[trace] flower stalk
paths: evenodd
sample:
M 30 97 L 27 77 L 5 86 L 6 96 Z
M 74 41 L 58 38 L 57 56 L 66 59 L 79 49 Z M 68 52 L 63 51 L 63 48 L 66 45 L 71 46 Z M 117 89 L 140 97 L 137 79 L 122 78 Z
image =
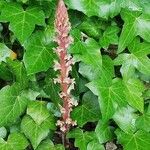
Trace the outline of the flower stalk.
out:
M 69 76 L 69 72 L 72 70 L 72 66 L 74 63 L 72 57 L 67 52 L 67 50 L 70 45 L 73 41 L 72 37 L 69 34 L 71 28 L 68 15 L 67 9 L 65 5 L 63 0 L 59 0 L 58 5 L 56 11 L 55 27 L 57 35 L 56 36 L 56 41 L 58 45 L 58 46 L 55 51 L 56 51 L 59 60 L 57 61 L 55 61 L 54 69 L 55 71 L 59 71 L 59 74 L 55 80 L 54 78 L 54 83 L 59 83 L 61 88 L 61 93 L 59 93 L 60 98 L 63 100 L 63 106 L 60 106 L 60 110 L 62 115 L 62 119 L 57 121 L 57 125 L 60 126 L 60 130 L 64 133 L 65 133 L 69 130 L 70 126 L 74 126 L 77 123 L 70 118 L 70 114 L 74 105 L 77 105 L 77 102 L 72 98 L 71 93 L 70 93 L 72 89 L 74 89 L 75 80 L 70 78 Z

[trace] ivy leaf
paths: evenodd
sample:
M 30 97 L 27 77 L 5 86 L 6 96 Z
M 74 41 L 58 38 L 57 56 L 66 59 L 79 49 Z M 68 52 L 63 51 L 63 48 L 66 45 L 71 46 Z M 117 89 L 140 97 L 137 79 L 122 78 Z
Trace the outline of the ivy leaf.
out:
M 13 74 L 15 77 L 14 77 L 16 82 L 19 83 L 22 88 L 27 88 L 28 86 L 29 79 L 28 79 L 25 67 L 24 67 L 23 63 L 17 60 L 15 61 L 9 60 L 8 59 L 7 64 L 10 70 Z
M 101 22 L 96 20 L 98 19 L 92 18 L 88 18 L 81 24 L 80 24 L 78 28 L 83 32 L 90 37 L 91 37 L 98 39 L 101 35 L 102 37 L 102 35 L 99 23 Z M 89 29 L 90 27 L 90 31 Z
M 82 43 L 83 45 L 82 49 L 79 51 L 82 53 L 74 56 L 76 60 L 77 59 L 79 61 L 81 61 L 85 63 L 86 64 L 87 64 L 96 69 L 96 68 L 100 70 L 102 67 L 102 59 L 100 51 L 100 47 L 97 42 L 93 39 L 90 38 L 86 40 L 85 43 Z
M 48 72 L 49 75 L 45 78 L 45 81 L 46 85 L 44 87 L 44 91 L 49 97 L 50 95 L 50 97 L 52 101 L 55 105 L 55 106 L 59 107 L 58 104 L 61 104 L 62 100 L 61 100 L 59 95 L 60 89 L 59 85 L 58 84 L 54 84 L 54 82 L 53 78 L 57 77 L 56 76 L 56 75 L 52 69 L 51 68 Z
M 25 52 L 23 60 L 25 64 L 25 66 L 27 70 L 28 75 L 30 75 L 39 72 L 43 71 L 47 71 L 48 69 L 48 68 L 52 67 L 55 56 L 52 49 L 54 45 L 52 43 L 48 45 L 46 43 L 44 33 L 40 32 L 37 32 L 31 36 L 27 42 L 25 42 L 24 47 L 25 45 L 26 52 Z
M 1 43 L 0 44 L 0 64 L 2 62 L 6 62 L 6 58 L 10 57 L 13 52 L 13 51 L 8 48 L 5 44 Z
M 107 0 L 95 1 L 82 0 L 78 0 L 78 2 L 74 0 L 66 0 L 67 3 L 70 8 L 73 9 L 80 11 L 84 13 L 89 17 L 94 16 L 98 16 L 103 18 L 108 19 L 108 17 L 114 18 L 112 17 L 116 16 L 119 13 L 121 8 L 120 5 L 120 0 L 115 0 L 111 1 Z
M 26 149 L 27 145 L 28 147 L 28 142 L 26 138 L 25 138 L 23 134 L 19 133 L 14 133 L 10 134 L 7 141 L 6 141 L 1 138 L 0 139 L 0 149 L 3 150 L 17 150 L 15 149 L 20 150 Z
M 90 142 L 89 141 L 87 148 L 87 150 L 105 150 L 104 146 L 102 145 L 100 145 L 100 143 L 98 141 L 94 140 Z
M 100 38 L 99 42 L 101 46 L 105 49 L 107 49 L 108 48 L 110 44 L 114 44 L 117 45 L 118 43 L 118 39 L 119 39 L 117 34 L 119 33 L 119 28 L 116 26 L 109 26 L 111 27 L 107 27 L 103 34 L 103 36 L 104 37 Z
M 36 149 L 38 145 L 39 145 L 42 140 L 43 140 L 48 136 L 49 132 L 50 129 L 54 130 L 55 129 L 54 122 L 52 122 L 52 120 L 48 118 L 43 122 L 42 121 L 41 125 L 36 124 L 32 118 L 30 116 L 26 115 L 22 120 L 21 124 L 21 128 L 23 132 L 26 136 L 31 142 L 34 149 Z
M 81 129 L 77 128 L 73 130 L 68 133 L 67 137 L 70 138 L 75 138 L 75 146 L 79 148 L 81 149 L 79 150 L 86 150 L 87 148 L 88 143 L 93 140 L 93 139 L 95 136 L 94 132 L 83 132 Z
M 114 114 L 118 107 L 121 107 L 125 105 L 126 103 L 125 95 L 123 91 L 124 91 L 123 84 L 121 80 L 116 78 L 112 80 L 107 78 L 106 76 L 102 76 L 101 79 L 95 80 L 87 84 L 87 86 L 95 95 L 99 96 L 99 100 L 102 116 L 103 121 L 106 122 L 111 118 L 112 118 L 113 114 Z
M 36 150 L 65 150 L 63 145 L 59 144 L 54 145 L 52 141 L 48 139 L 41 142 L 41 143 Z
M 39 125 L 48 118 L 51 117 L 51 122 L 55 122 L 53 117 L 52 114 L 50 114 L 46 106 L 46 103 L 42 102 L 34 101 L 32 101 L 28 104 L 27 113 L 30 117 L 31 116 L 34 121 Z
M 128 134 L 118 130 L 116 132 L 117 138 L 120 144 L 121 142 L 122 146 L 123 144 L 124 150 L 132 150 L 130 149 L 139 150 L 149 150 L 150 144 L 150 133 L 145 132 L 141 130 L 136 131 L 138 132 L 132 133 L 128 133 Z
M 127 102 L 134 108 L 138 110 L 142 113 L 143 113 L 144 109 L 144 101 L 142 96 L 143 90 L 144 92 L 144 87 L 140 80 L 136 79 L 127 79 L 129 80 L 124 80 L 125 89 L 124 87 Z
M 11 86 L 7 86 L 2 89 L 1 88 L 0 95 L 0 115 L 1 113 L 0 118 L 0 126 L 7 126 L 12 123 L 16 121 L 16 119 L 18 119 L 25 110 L 27 103 L 27 99 L 23 96 L 21 94 L 22 91 L 20 86 L 16 84 L 15 84 Z
M 99 141 L 99 143 L 104 143 L 112 139 L 113 135 L 112 137 L 112 132 L 110 127 L 109 127 L 108 123 L 102 123 L 104 122 L 100 120 L 97 125 L 95 130 L 97 137 Z
M 8 22 L 10 22 L 10 29 L 15 35 L 19 41 L 23 44 L 26 40 L 31 35 L 34 30 L 36 24 L 39 25 L 44 25 L 45 23 L 45 19 L 43 11 L 36 7 L 28 7 L 25 11 L 20 4 L 16 3 L 8 3 L 6 4 L 5 4 L 1 12 L 0 20 Z
M 135 121 L 137 117 L 136 113 L 135 115 L 135 110 L 131 107 L 129 106 L 124 107 L 120 108 L 118 111 L 117 110 L 113 117 L 113 119 L 122 130 L 127 133 L 131 133 L 131 132 L 133 133 L 136 129 L 135 125 Z
M 140 43 L 139 39 L 135 39 L 129 46 L 129 50 L 131 54 L 124 53 L 119 55 L 114 61 L 115 65 L 122 65 L 121 70 L 121 72 L 124 78 L 129 78 L 134 76 L 135 72 L 135 68 L 142 73 L 146 75 L 150 75 L 150 61 L 147 55 L 150 54 L 150 44 L 146 42 Z
M 118 48 L 118 53 L 122 52 L 133 40 L 137 35 L 141 36 L 142 38 L 148 42 L 150 42 L 150 34 L 149 36 L 150 30 L 150 15 L 147 15 L 147 16 L 143 14 L 141 14 L 138 12 L 133 12 L 125 10 L 123 11 L 122 12 L 122 17 L 125 23 L 124 24 L 121 35 L 120 36 Z
M 83 97 L 82 101 L 82 105 L 77 107 L 78 108 L 75 108 L 71 115 L 74 120 L 77 120 L 78 125 L 81 127 L 88 122 L 93 122 L 99 120 L 100 116 L 100 111 L 97 97 L 92 94 L 91 92 L 88 92 L 84 94 Z
M 6 81 L 12 81 L 13 80 L 13 76 L 12 76 L 11 72 L 8 67 L 7 64 L 2 62 L 0 65 L 0 78 Z
M 139 129 L 141 129 L 147 132 L 150 132 L 150 106 L 149 106 L 147 111 L 143 112 L 145 113 L 143 114 L 137 118 L 135 124 L 136 122 L 136 127 Z
M 122 7 L 127 9 L 131 11 L 142 11 L 142 9 L 140 0 L 133 1 L 131 0 L 124 0 L 123 2 L 122 0 L 121 7 Z

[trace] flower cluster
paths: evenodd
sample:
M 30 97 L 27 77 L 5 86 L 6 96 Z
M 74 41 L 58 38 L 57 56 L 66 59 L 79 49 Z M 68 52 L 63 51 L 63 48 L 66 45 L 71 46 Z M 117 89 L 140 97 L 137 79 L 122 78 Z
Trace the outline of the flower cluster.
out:
M 66 132 L 69 130 L 70 126 L 74 126 L 76 125 L 76 121 L 73 121 L 70 117 L 70 112 L 72 111 L 72 107 L 77 105 L 77 101 L 74 100 L 71 95 L 71 90 L 74 89 L 75 80 L 70 78 L 69 76 L 69 72 L 72 70 L 72 66 L 74 63 L 72 57 L 67 52 L 67 50 L 69 46 L 73 41 L 73 40 L 70 35 L 69 37 L 70 26 L 69 19 L 66 6 L 65 5 L 63 1 L 64 0 L 59 0 L 56 12 L 55 27 L 57 35 L 55 39 L 58 45 L 58 46 L 55 50 L 56 54 L 57 53 L 59 60 L 54 62 L 55 63 L 54 68 L 55 71 L 59 71 L 59 75 L 54 79 L 54 83 L 59 83 L 61 87 L 61 93 L 59 93 L 60 98 L 63 100 L 63 106 L 60 106 L 60 110 L 62 115 L 62 119 L 57 121 L 57 125 L 60 126 L 60 130 L 65 133 Z

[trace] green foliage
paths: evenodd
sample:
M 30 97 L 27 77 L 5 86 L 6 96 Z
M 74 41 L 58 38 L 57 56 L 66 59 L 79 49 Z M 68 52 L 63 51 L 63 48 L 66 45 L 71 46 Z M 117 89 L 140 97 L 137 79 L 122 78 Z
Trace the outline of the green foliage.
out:
M 67 134 L 69 141 L 69 149 L 90 150 L 104 150 L 109 143 L 113 142 L 118 149 L 129 150 L 150 150 L 150 8 L 150 4 L 149 0 L 64 0 L 69 12 L 69 17 L 72 27 L 70 33 L 74 40 L 68 49 L 68 53 L 72 56 L 75 63 L 69 76 L 76 79 L 75 90 L 70 91 L 73 97 L 79 104 L 75 107 L 71 113 L 72 119 L 77 121 L 77 126 L 73 126 Z M 54 61 L 58 59 L 54 50 L 57 46 L 55 42 L 55 30 L 54 26 L 55 12 L 57 4 L 57 0 L 0 0 L 0 150 L 65 150 L 68 145 L 63 145 L 63 135 L 56 126 L 56 122 L 61 115 L 59 108 L 62 104 L 62 100 L 58 94 L 61 90 L 59 84 L 54 84 L 54 79 L 57 75 L 57 71 L 54 71 Z

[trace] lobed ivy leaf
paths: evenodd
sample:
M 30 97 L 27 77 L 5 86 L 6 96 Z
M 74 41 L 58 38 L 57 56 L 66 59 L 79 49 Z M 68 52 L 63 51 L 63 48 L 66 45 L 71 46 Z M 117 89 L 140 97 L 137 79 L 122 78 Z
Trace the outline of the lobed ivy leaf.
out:
M 0 17 L 0 20 L 4 22 L 10 22 L 10 30 L 14 33 L 17 38 L 21 43 L 22 44 L 27 40 L 34 30 L 36 24 L 37 25 L 44 25 L 45 23 L 45 19 L 43 11 L 41 10 L 37 7 L 28 7 L 25 11 L 19 3 L 6 3 L 2 9 Z
M 18 84 L 14 84 L 11 86 L 6 86 L 2 89 L 0 91 L 0 115 L 1 113 L 0 118 L 0 126 L 6 126 L 10 125 L 10 124 L 15 122 L 22 114 L 25 110 L 27 105 L 27 101 L 26 97 L 22 96 L 21 93 L 22 92 L 21 88 Z
M 127 79 L 129 80 L 124 80 L 124 84 L 125 86 L 124 90 L 126 97 L 127 102 L 134 108 L 138 110 L 142 113 L 143 113 L 144 109 L 144 100 L 142 96 L 142 94 L 144 91 L 144 87 L 140 80 L 136 79 Z
M 74 9 L 80 11 L 84 13 L 89 17 L 93 16 L 97 16 L 107 19 L 110 17 L 112 18 L 117 15 L 120 11 L 121 10 L 120 3 L 121 5 L 121 0 L 109 0 L 105 1 L 107 0 L 96 1 L 90 0 L 92 1 L 86 0 L 77 0 L 79 1 L 73 0 L 66 0 L 67 5 L 68 3 L 69 8 Z
M 79 149 L 81 150 L 86 150 L 87 148 L 88 143 L 93 140 L 93 139 L 95 136 L 94 132 L 83 132 L 81 129 L 77 128 L 73 130 L 68 133 L 67 136 L 69 138 L 75 138 L 75 147 L 81 148 Z
M 14 77 L 14 81 L 18 83 L 18 85 L 19 83 L 21 87 L 25 89 L 26 87 L 27 89 L 28 85 L 29 79 L 28 79 L 26 70 L 24 66 L 23 62 L 16 60 L 17 61 L 7 60 L 7 64 L 9 68 L 9 69 L 12 73 Z
M 105 150 L 104 146 L 102 145 L 100 145 L 100 143 L 98 141 L 94 140 L 90 142 L 89 141 L 87 148 L 87 150 Z
M 105 123 L 101 120 L 100 119 L 96 127 L 95 132 L 98 139 L 99 143 L 104 143 L 111 140 L 113 136 L 112 133 L 111 128 L 108 123 Z
M 139 150 L 149 150 L 150 144 L 150 133 L 145 132 L 141 130 L 136 131 L 138 132 L 132 133 L 128 133 L 128 134 L 118 130 L 116 132 L 117 138 L 120 144 L 121 143 L 123 146 L 124 150 L 132 150 L 130 149 Z
M 86 92 L 83 96 L 82 101 L 82 105 L 77 107 L 78 108 L 75 108 L 71 115 L 73 119 L 77 121 L 79 127 L 81 127 L 88 122 L 91 122 L 98 121 L 101 115 L 100 116 L 100 111 L 97 97 L 95 96 L 90 92 Z
M 141 129 L 147 132 L 150 132 L 150 122 L 149 124 L 150 120 L 150 105 L 146 111 L 145 109 L 145 111 L 142 115 L 137 118 L 135 123 L 137 128 L 140 129 Z
M 150 42 L 150 34 L 149 36 L 150 30 L 150 15 L 141 14 L 140 12 L 135 12 L 124 10 L 123 10 L 121 14 L 122 15 L 122 19 L 123 19 L 125 23 L 124 23 L 122 31 L 119 39 L 118 52 L 119 53 L 123 51 L 133 40 L 137 35 L 141 36 L 142 38 L 148 42 Z
M 114 114 L 118 107 L 121 107 L 125 105 L 126 103 L 125 95 L 124 92 L 123 83 L 120 79 L 116 79 L 118 78 L 112 80 L 106 77 L 107 76 L 102 76 L 101 79 L 98 79 L 91 82 L 87 84 L 87 86 L 93 93 L 99 97 L 99 101 L 102 115 L 102 119 L 105 123 L 106 122 L 111 118 L 112 118 L 113 114 Z
M 113 117 L 113 119 L 117 124 L 120 128 L 121 129 L 125 132 L 128 133 L 132 133 L 136 130 L 135 123 L 136 120 L 138 116 L 136 115 L 135 110 L 131 107 L 127 105 L 126 107 L 123 107 L 116 111 Z
M 19 150 L 23 150 L 28 146 L 28 142 L 24 135 L 20 133 L 14 133 L 10 134 L 6 142 L 4 139 L 0 138 L 0 149 L 3 150 L 17 150 L 15 149 Z
M 112 44 L 117 45 L 118 43 L 118 41 L 119 39 L 117 34 L 119 33 L 119 28 L 116 26 L 109 26 L 111 27 L 107 27 L 103 34 L 102 38 L 100 38 L 99 42 L 101 46 L 105 49 L 107 49 L 111 43 Z
M 51 114 L 50 113 L 47 108 L 46 105 L 46 103 L 44 102 L 36 101 L 32 101 L 28 104 L 27 113 L 38 125 L 39 125 L 48 118 L 50 119 L 51 117 L 51 122 L 55 122 L 54 119 L 53 115 Z
M 41 142 L 41 143 L 36 150 L 65 150 L 63 145 L 59 144 L 54 145 L 52 141 L 48 139 Z
M 54 46 L 54 44 L 52 43 L 47 45 L 44 33 L 42 32 L 37 32 L 31 36 L 28 40 L 28 41 L 24 43 L 24 44 L 26 51 L 23 59 L 28 75 L 34 74 L 38 72 L 45 71 L 49 70 L 47 69 L 51 67 L 52 67 L 55 56 L 55 55 L 52 49 Z
M 22 131 L 25 135 L 30 141 L 31 142 L 34 149 L 36 149 L 41 142 L 43 140 L 47 137 L 50 131 L 50 129 L 52 130 L 56 129 L 55 128 L 54 122 L 50 119 L 52 118 L 48 118 L 43 121 L 40 125 L 35 122 L 30 116 L 26 115 L 22 120 L 21 125 L 21 129 Z

